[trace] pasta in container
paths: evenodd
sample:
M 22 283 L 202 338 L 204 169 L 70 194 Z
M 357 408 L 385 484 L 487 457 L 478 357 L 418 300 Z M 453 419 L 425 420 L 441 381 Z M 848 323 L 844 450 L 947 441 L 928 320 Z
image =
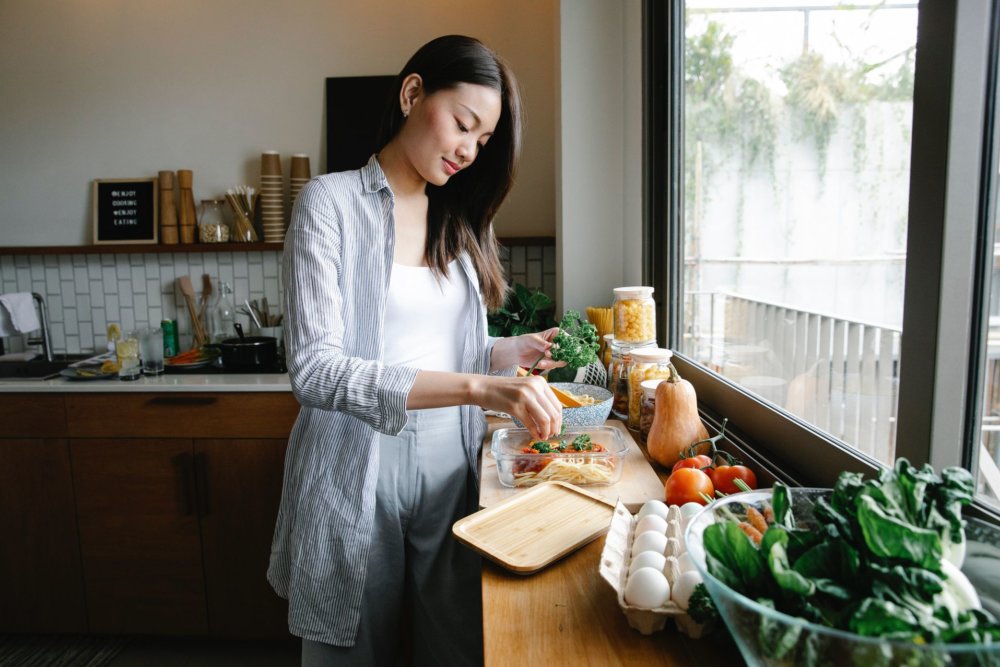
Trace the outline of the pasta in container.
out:
M 568 427 L 557 437 L 544 441 L 535 440 L 525 428 L 501 428 L 494 433 L 491 446 L 501 484 L 508 487 L 527 487 L 548 481 L 561 481 L 580 486 L 613 484 L 620 479 L 628 446 L 618 429 L 606 426 L 590 427 Z

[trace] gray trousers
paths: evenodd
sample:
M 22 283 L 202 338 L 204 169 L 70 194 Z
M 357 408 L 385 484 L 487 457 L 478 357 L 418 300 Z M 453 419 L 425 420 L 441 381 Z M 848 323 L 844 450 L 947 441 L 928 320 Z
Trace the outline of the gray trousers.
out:
M 375 527 L 366 574 L 359 631 L 354 647 L 339 647 L 309 640 L 302 641 L 302 667 L 377 666 L 404 665 L 400 639 L 405 636 L 411 637 L 412 665 L 481 665 L 483 661 L 481 585 L 481 560 L 476 553 L 456 542 L 451 533 L 452 523 L 478 508 L 475 486 L 462 444 L 459 408 L 408 411 L 408 424 L 398 436 L 380 436 L 380 460 L 376 499 Z M 404 619 L 411 627 L 400 627 Z

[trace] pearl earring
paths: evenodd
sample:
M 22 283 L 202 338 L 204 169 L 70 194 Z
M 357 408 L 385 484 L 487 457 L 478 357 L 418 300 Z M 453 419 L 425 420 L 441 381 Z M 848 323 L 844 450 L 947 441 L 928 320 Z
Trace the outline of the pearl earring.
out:
M 402 113 L 404 119 L 408 117 L 408 111 L 404 110 Z

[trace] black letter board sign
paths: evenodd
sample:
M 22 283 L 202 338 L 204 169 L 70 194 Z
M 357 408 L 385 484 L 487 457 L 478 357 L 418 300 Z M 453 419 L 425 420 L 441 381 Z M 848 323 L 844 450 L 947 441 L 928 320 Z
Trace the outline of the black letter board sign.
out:
M 154 177 L 137 179 L 98 179 L 93 182 L 93 192 L 94 244 L 101 244 L 157 243 L 158 239 L 158 180 Z

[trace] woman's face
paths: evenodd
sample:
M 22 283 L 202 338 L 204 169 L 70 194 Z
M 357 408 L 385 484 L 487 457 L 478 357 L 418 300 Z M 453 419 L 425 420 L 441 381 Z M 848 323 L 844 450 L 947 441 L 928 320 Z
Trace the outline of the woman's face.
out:
M 437 186 L 443 186 L 457 171 L 469 167 L 475 160 L 479 150 L 487 143 L 495 130 L 501 114 L 501 96 L 499 91 L 484 85 L 460 83 L 453 88 L 441 90 L 429 95 L 420 90 L 412 96 L 408 116 L 398 137 L 405 155 L 416 172 L 426 181 Z

